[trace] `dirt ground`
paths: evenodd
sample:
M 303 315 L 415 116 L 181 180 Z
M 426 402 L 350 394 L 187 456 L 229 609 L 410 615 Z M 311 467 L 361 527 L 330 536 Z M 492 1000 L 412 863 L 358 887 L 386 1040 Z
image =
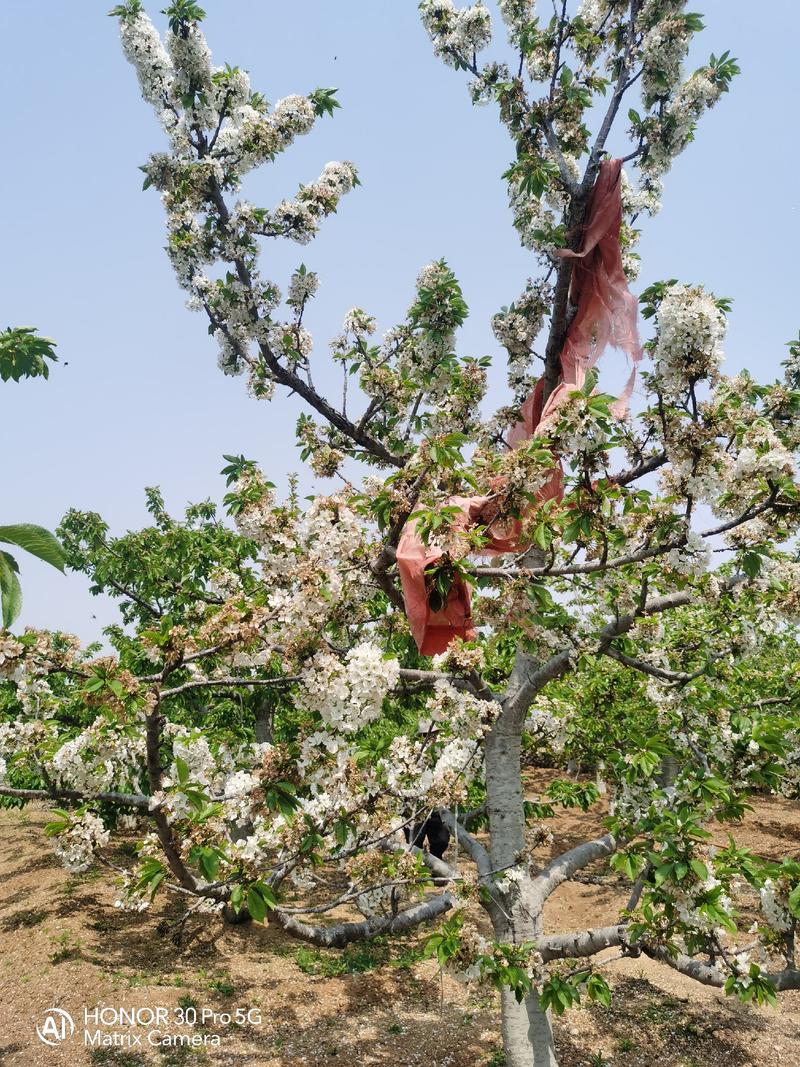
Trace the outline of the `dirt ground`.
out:
M 41 829 L 48 819 L 44 807 L 30 806 L 23 810 L 0 810 L 0 1064 L 4 1067 L 124 1067 L 200 1065 L 207 1067 L 302 1067 L 306 1065 L 390 1065 L 436 1067 L 498 1067 L 503 1064 L 494 998 L 474 995 L 439 973 L 433 961 L 420 958 L 421 937 L 334 952 L 318 951 L 266 926 L 225 927 L 214 917 L 189 918 L 178 944 L 174 936 L 184 908 L 166 894 L 151 911 L 133 915 L 114 908 L 113 873 L 101 866 L 75 877 L 58 866 Z M 647 959 L 620 959 L 609 949 L 604 970 L 615 992 L 610 1010 L 594 1005 L 570 1012 L 554 1023 L 562 1067 L 800 1067 L 800 991 L 783 995 L 778 1010 L 749 1008 Z M 625 886 L 600 868 L 556 891 L 546 915 L 548 930 L 576 929 L 614 921 L 626 898 Z M 735 834 L 738 843 L 775 858 L 800 852 L 800 814 L 796 806 L 770 799 L 761 803 Z M 559 817 L 555 853 L 597 831 L 599 813 Z M 84 1031 L 138 1036 L 142 1045 L 84 1046 Z M 139 1025 L 116 1024 L 108 1017 L 85 1021 L 86 1010 L 139 1010 Z M 70 1014 L 75 1034 L 59 1040 L 63 1016 L 46 1014 L 54 1007 Z M 548 772 L 536 772 L 532 790 L 543 789 Z M 194 1047 L 174 1043 L 180 1034 L 194 1037 Z M 111 855 L 117 863 L 131 862 L 123 851 Z M 53 1044 L 44 1044 L 35 1033 L 37 1025 Z M 166 1024 L 158 1023 L 157 1008 L 169 1016 Z

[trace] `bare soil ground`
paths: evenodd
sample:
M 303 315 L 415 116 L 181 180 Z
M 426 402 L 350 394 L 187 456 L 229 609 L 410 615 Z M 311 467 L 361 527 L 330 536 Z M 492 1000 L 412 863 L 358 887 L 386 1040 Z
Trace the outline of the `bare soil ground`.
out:
M 420 958 L 421 936 L 394 943 L 352 947 L 344 955 L 303 946 L 270 926 L 225 927 L 214 917 L 189 918 L 178 944 L 173 937 L 184 908 L 174 897 L 164 897 L 148 912 L 133 915 L 114 908 L 113 874 L 102 867 L 74 877 L 57 865 L 41 829 L 48 819 L 44 807 L 30 806 L 24 810 L 0 810 L 0 1064 L 4 1067 L 183 1067 L 304 1067 L 308 1065 L 391 1065 L 431 1067 L 489 1067 L 502 1064 L 494 998 L 477 996 L 440 974 L 434 962 Z M 555 1020 L 557 1043 L 564 1067 L 800 1067 L 800 992 L 782 995 L 778 1010 L 746 1007 L 646 959 L 621 959 L 610 949 L 604 970 L 615 992 L 610 1010 L 592 1005 Z M 565 884 L 552 898 L 546 918 L 549 930 L 577 929 L 614 921 L 626 898 L 625 886 L 599 868 L 582 881 Z M 88 1026 L 138 1036 L 142 1046 L 84 1046 L 84 1010 L 106 1006 L 118 1009 L 181 1008 L 200 1017 L 196 1026 Z M 800 816 L 795 805 L 767 799 L 737 828 L 736 842 L 775 858 L 800 852 Z M 559 818 L 555 853 L 598 831 L 601 811 Z M 75 1034 L 51 1047 L 41 1042 L 34 1031 L 51 1007 L 61 1008 L 74 1018 Z M 148 1034 L 152 1031 L 189 1035 L 206 1045 L 148 1045 Z M 236 1024 L 236 1009 L 255 1009 L 262 1017 Z M 533 774 L 532 792 L 544 787 L 549 771 Z M 123 865 L 131 861 L 122 851 L 111 857 Z

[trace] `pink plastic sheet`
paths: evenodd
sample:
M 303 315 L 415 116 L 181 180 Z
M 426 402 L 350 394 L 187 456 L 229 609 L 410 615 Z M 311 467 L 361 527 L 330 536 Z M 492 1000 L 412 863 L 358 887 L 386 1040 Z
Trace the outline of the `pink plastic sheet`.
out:
M 560 382 L 543 405 L 544 380 L 540 380 L 522 406 L 520 421 L 510 430 L 509 441 L 513 448 L 540 432 L 569 393 L 583 386 L 587 373 L 609 345 L 625 351 L 632 364 L 631 373 L 614 410 L 619 417 L 626 412 L 642 350 L 638 338 L 636 298 L 629 292 L 622 262 L 619 238 L 622 214 L 621 195 L 621 159 L 602 162 L 588 205 L 582 242 L 579 251 L 561 250 L 558 255 L 574 259 L 569 291 L 572 305 L 577 307 L 561 353 Z M 425 571 L 443 557 L 442 549 L 424 544 L 413 521 L 405 526 L 396 552 L 407 617 L 418 648 L 424 656 L 444 652 L 454 637 L 474 638 L 469 585 L 456 575 L 445 606 L 438 612 L 431 611 Z M 477 525 L 485 525 L 489 540 L 481 552 L 493 555 L 520 551 L 520 520 L 497 519 L 497 491 L 494 495 L 450 498 L 446 503 L 461 510 L 455 526 L 465 530 Z M 563 482 L 560 464 L 554 456 L 553 476 L 537 495 L 538 503 L 563 496 Z

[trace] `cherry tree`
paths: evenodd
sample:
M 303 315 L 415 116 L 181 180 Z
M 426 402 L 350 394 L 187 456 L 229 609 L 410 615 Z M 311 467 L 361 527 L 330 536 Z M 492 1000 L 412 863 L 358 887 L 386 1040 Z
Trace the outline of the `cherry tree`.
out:
M 353 307 L 323 357 L 315 356 L 304 314 L 322 279 L 300 264 L 283 287 L 265 274 L 271 239 L 306 245 L 359 180 L 352 162 L 330 162 L 292 197 L 264 208 L 242 198 L 242 183 L 340 106 L 332 88 L 267 101 L 238 67 L 213 65 L 195 2 L 175 0 L 164 40 L 137 0 L 116 7 L 123 49 L 169 142 L 141 168 L 167 211 L 168 253 L 190 308 L 207 317 L 223 373 L 243 376 L 254 399 L 292 391 L 307 405 L 296 427 L 302 456 L 321 479 L 341 475 L 342 488 L 304 504 L 293 484 L 281 492 L 249 458 L 226 456 L 228 526 L 211 504 L 192 505 L 182 521 L 169 516 L 156 489 L 147 491 L 152 527 L 114 538 L 98 515 L 70 512 L 59 530 L 70 564 L 120 600 L 123 626 L 109 630 L 110 655 L 45 630 L 0 635 L 0 673 L 7 679 L 0 732 L 0 795 L 61 802 L 50 828 L 60 857 L 73 871 L 87 867 L 117 829 L 142 828 L 135 869 L 125 872 L 119 906 L 143 910 L 158 892 L 178 892 L 196 910 L 274 923 L 298 939 L 329 947 L 430 926 L 428 950 L 453 975 L 498 990 L 507 1064 L 556 1064 L 551 1017 L 586 998 L 608 1002 L 603 951 L 647 955 L 699 981 L 761 1004 L 800 984 L 793 943 L 800 918 L 800 865 L 709 845 L 709 822 L 736 826 L 751 795 L 769 790 L 795 799 L 800 789 L 800 724 L 793 668 L 800 579 L 793 543 L 800 515 L 797 475 L 800 345 L 790 345 L 784 379 L 767 385 L 722 371 L 728 303 L 694 282 L 664 281 L 641 293 L 642 314 L 651 324 L 641 412 L 601 391 L 593 363 L 608 340 L 640 358 L 636 336 L 605 329 L 602 310 L 589 319 L 575 278 L 610 268 L 616 304 L 630 318 L 627 283 L 636 281 L 638 220 L 657 212 L 670 162 L 692 142 L 699 119 L 726 93 L 738 67 L 726 53 L 687 75 L 683 63 L 702 22 L 679 0 L 561 0 L 536 12 L 532 0 L 500 0 L 496 28 L 488 7 L 423 0 L 419 12 L 436 56 L 466 76 L 472 102 L 495 104 L 515 149 L 505 177 L 513 222 L 532 259 L 532 276 L 491 324 L 508 367 L 508 402 L 489 419 L 482 413 L 489 363 L 456 352 L 468 304 L 445 259 L 423 266 L 406 315 L 379 337 L 374 316 Z M 602 860 L 631 882 L 628 906 L 596 929 L 544 933 L 546 901 L 568 878 Z M 610 800 L 606 834 L 553 856 L 551 826 L 562 808 L 592 806 L 599 788 L 581 776 L 557 778 L 543 797 L 526 795 L 524 759 L 569 759 L 599 773 Z M 344 400 L 326 398 L 313 382 L 315 357 L 341 367 Z M 622 211 L 596 241 L 606 259 L 591 273 L 587 235 L 615 195 Z M 432 854 L 420 829 L 434 812 L 451 834 L 447 858 Z M 606 150 L 614 129 L 627 154 L 612 162 Z M 346 905 L 363 916 L 331 923 L 327 913 Z M 585 328 L 586 349 L 575 355 L 577 324 Z M 478 59 L 495 45 L 501 59 Z

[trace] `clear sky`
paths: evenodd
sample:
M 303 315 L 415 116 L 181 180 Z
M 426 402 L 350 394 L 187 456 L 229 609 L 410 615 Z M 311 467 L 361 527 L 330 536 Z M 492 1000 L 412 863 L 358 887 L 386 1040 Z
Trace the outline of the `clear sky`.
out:
M 163 211 L 156 191 L 142 192 L 140 166 L 162 143 L 157 123 L 119 49 L 116 21 L 105 16 L 112 0 L 0 0 L 0 75 L 5 149 L 0 185 L 0 326 L 33 324 L 57 341 L 60 360 L 49 380 L 0 386 L 2 522 L 33 521 L 53 528 L 69 506 L 100 512 L 116 533 L 145 523 L 143 486 L 159 484 L 173 513 L 189 501 L 222 497 L 221 453 L 240 452 L 258 460 L 278 485 L 300 464 L 292 442 L 297 405 L 279 394 L 271 404 L 247 399 L 243 380 L 222 377 L 203 318 L 187 311 L 164 253 Z M 419 268 L 443 255 L 457 272 L 471 311 L 459 344 L 462 354 L 498 354 L 488 323 L 493 313 L 516 297 L 537 264 L 516 242 L 500 177 L 513 151 L 492 107 L 472 108 L 463 76 L 434 59 L 412 0 L 206 0 L 205 30 L 216 61 L 248 68 L 253 85 L 270 99 L 336 85 L 343 108 L 247 183 L 243 195 L 270 208 L 333 159 L 354 160 L 363 180 L 310 246 L 270 245 L 263 272 L 283 286 L 301 260 L 320 274 L 322 285 L 309 319 L 316 341 L 316 379 L 339 391 L 325 372 L 326 343 L 355 304 L 378 316 L 381 332 L 403 318 Z M 735 301 L 727 349 L 730 369 L 749 367 L 758 377 L 775 376 L 787 341 L 798 333 L 798 132 L 800 5 L 793 0 L 697 0 L 708 25 L 690 66 L 729 47 L 744 70 L 667 177 L 663 212 L 644 226 L 642 274 L 636 289 L 665 276 L 704 284 Z M 59 574 L 28 558 L 21 560 L 25 605 L 20 623 L 67 629 L 89 640 L 117 616 L 112 603 L 90 596 L 83 576 Z M 160 1 L 146 5 L 161 29 Z

